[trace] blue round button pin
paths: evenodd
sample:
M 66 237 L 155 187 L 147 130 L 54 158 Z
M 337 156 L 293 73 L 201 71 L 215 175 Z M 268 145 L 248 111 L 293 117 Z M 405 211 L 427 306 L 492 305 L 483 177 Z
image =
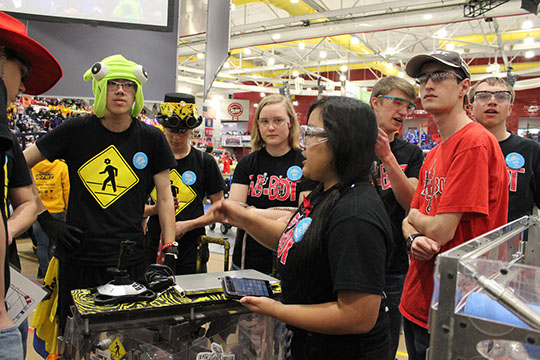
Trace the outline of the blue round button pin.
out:
M 190 186 L 194 184 L 196 182 L 197 178 L 196 174 L 192 171 L 185 171 L 182 175 L 182 181 L 185 185 Z
M 296 243 L 300 242 L 311 224 L 312 220 L 311 218 L 306 218 L 302 220 L 295 226 L 295 228 L 293 234 L 293 239 Z
M 140 170 L 144 169 L 148 164 L 148 159 L 147 155 L 143 152 L 137 152 L 133 157 L 132 162 L 133 160 L 133 164 L 135 167 L 136 168 Z
M 513 169 L 519 169 L 523 167 L 525 163 L 525 159 L 524 158 L 521 154 L 514 152 L 512 152 L 507 155 L 505 159 L 507 166 Z
M 295 165 L 293 166 L 291 166 L 287 171 L 287 175 L 288 179 L 292 181 L 296 181 L 302 178 L 302 170 L 299 166 Z

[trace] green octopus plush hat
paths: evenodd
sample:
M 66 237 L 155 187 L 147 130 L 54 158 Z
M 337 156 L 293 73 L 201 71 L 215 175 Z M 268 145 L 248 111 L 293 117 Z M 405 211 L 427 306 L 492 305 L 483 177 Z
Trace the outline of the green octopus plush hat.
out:
M 121 79 L 130 80 L 137 83 L 137 88 L 135 96 L 135 101 L 131 113 L 131 117 L 137 117 L 140 113 L 144 105 L 144 98 L 142 86 L 148 79 L 147 73 L 142 66 L 126 59 L 121 55 L 117 54 L 106 58 L 101 61 L 96 63 L 84 73 L 83 80 L 87 81 L 92 77 L 92 89 L 95 96 L 94 114 L 99 117 L 104 117 L 106 108 L 107 84 L 107 80 Z

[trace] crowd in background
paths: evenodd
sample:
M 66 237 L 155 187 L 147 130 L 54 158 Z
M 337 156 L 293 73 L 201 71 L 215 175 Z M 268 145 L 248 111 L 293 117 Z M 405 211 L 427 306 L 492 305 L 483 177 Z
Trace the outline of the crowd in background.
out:
M 62 123 L 69 118 L 81 116 L 90 112 L 91 107 L 83 100 L 79 99 L 68 99 L 46 98 L 35 97 L 33 98 L 23 98 L 19 97 L 8 109 L 7 113 L 10 130 L 16 134 L 28 134 L 24 136 L 18 136 L 19 142 L 24 149 L 34 143 L 37 138 L 51 130 Z

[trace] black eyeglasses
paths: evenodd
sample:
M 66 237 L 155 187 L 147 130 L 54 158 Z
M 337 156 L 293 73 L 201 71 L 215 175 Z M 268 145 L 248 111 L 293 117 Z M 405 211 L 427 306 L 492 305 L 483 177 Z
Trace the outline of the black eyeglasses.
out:
M 473 102 L 486 103 L 490 101 L 494 97 L 496 102 L 500 103 L 511 102 L 512 100 L 512 93 L 509 91 L 479 91 L 475 93 L 473 98 Z
M 433 72 L 423 73 L 418 75 L 418 76 L 415 80 L 418 85 L 425 85 L 430 78 L 434 83 L 439 83 L 445 80 L 455 78 L 459 80 L 458 83 L 465 79 L 458 74 L 448 71 L 435 71 Z
M 108 92 L 109 91 L 115 91 L 121 87 L 124 91 L 130 93 L 134 93 L 137 89 L 137 83 L 130 81 L 121 82 L 114 80 L 108 80 L 107 85 Z

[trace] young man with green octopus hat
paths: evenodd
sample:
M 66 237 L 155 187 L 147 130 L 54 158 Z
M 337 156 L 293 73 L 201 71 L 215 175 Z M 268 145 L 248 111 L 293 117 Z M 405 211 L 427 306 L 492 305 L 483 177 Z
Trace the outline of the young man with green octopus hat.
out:
M 24 152 L 28 166 L 32 167 L 42 160 L 64 159 L 68 166 L 71 186 L 66 223 L 55 219 L 43 208 L 37 219 L 44 229 L 57 242 L 56 255 L 59 260 L 59 297 L 58 312 L 61 328 L 63 328 L 72 302 L 70 293 L 72 289 L 91 288 L 107 283 L 114 278 L 106 269 L 117 264 L 121 242 L 128 239 L 135 242 L 133 254 L 129 257 L 128 271 L 132 280 L 141 277 L 145 272 L 144 249 L 145 236 L 141 224 L 146 199 L 154 183 L 157 189 L 160 223 L 165 243 L 174 242 L 174 206 L 170 186 L 170 169 L 177 164 L 162 132 L 136 119 L 143 107 L 142 85 L 147 81 L 147 75 L 142 66 L 126 59 L 120 55 L 114 55 L 94 64 L 84 75 L 84 81 L 92 80 L 92 86 L 95 97 L 94 114 L 69 120 L 49 133 Z

